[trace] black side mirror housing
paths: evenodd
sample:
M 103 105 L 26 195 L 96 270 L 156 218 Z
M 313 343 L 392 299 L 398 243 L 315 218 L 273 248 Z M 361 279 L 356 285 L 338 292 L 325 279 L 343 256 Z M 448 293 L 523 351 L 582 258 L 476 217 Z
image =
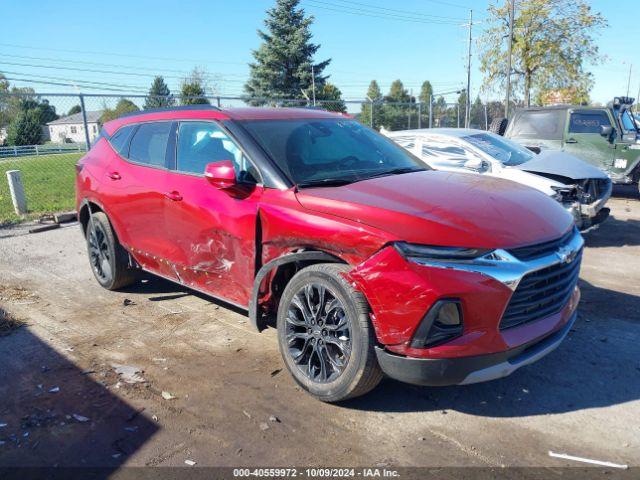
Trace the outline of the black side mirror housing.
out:
M 613 132 L 613 128 L 614 127 L 610 126 L 601 125 L 600 130 L 600 135 L 610 140 L 611 136 Z

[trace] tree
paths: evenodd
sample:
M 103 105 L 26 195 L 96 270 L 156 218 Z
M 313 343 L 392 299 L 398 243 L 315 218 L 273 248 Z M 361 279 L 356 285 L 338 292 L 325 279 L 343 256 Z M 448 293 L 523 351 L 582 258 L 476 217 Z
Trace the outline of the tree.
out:
M 512 84 L 515 92 L 523 95 L 524 105 L 529 106 L 535 93 L 566 88 L 575 88 L 584 94 L 588 92 L 592 85 L 591 75 L 583 70 L 586 62 L 594 63 L 601 60 L 594 35 L 608 24 L 601 14 L 593 11 L 586 0 L 519 0 L 516 11 L 512 42 Z M 480 57 L 485 89 L 504 87 L 506 80 L 510 1 L 490 6 L 488 10 L 489 24 L 480 41 Z
M 486 129 L 484 110 L 484 106 L 479 96 L 477 96 L 475 100 L 471 106 L 470 119 L 470 127 L 475 128 Z
M 411 122 L 410 117 L 413 112 L 413 108 L 408 104 L 416 102 L 405 89 L 401 80 L 396 80 L 391 84 L 389 92 L 385 98 L 386 104 L 382 113 L 384 117 L 382 121 L 385 128 L 389 130 L 397 130 L 409 128 Z M 406 105 L 399 105 L 396 103 L 401 103 Z
M 124 114 L 141 110 L 136 104 L 129 100 L 124 98 L 119 100 L 114 109 L 110 109 L 105 107 L 102 115 L 100 119 L 100 123 L 103 124 L 109 121 L 117 118 Z
M 73 105 L 75 106 L 71 107 L 67 114 L 67 116 L 73 115 L 79 113 L 81 113 L 81 106 L 79 105 Z
M 430 99 L 433 94 L 433 88 L 430 82 L 427 80 L 428 81 L 424 81 L 421 87 L 421 91 L 419 97 L 419 101 L 428 105 L 430 101 Z
M 211 102 L 205 97 L 206 93 L 206 73 L 202 70 L 196 67 L 192 71 L 187 78 L 184 79 L 181 86 L 181 92 L 180 97 L 182 105 L 207 104 Z
M 338 87 L 328 82 L 327 81 L 317 93 L 317 99 L 322 100 L 321 107 L 332 112 L 346 113 L 347 111 L 346 105 L 342 97 L 342 93 Z
M 27 109 L 19 112 L 9 125 L 7 131 L 7 145 L 33 145 L 41 143 L 42 137 L 42 128 L 39 117 L 39 112 L 35 109 Z
M 312 87 L 312 66 L 316 92 L 322 89 L 328 77 L 322 73 L 329 64 L 330 60 L 314 63 L 314 56 L 321 46 L 311 42 L 312 36 L 310 29 L 313 22 L 313 16 L 306 17 L 303 9 L 298 7 L 301 0 L 276 0 L 275 7 L 267 10 L 267 17 L 265 21 L 266 31 L 258 30 L 258 35 L 262 41 L 260 47 L 253 51 L 255 61 L 249 64 L 251 76 L 243 88 L 251 104 L 258 105 L 268 103 L 263 98 L 284 99 L 299 98 L 304 92 L 311 98 L 310 88 Z
M 144 109 L 148 109 L 169 107 L 175 104 L 175 100 L 162 76 L 156 76 L 149 90 L 147 98 L 145 102 Z
M 366 96 L 369 101 L 362 104 L 361 111 L 359 119 L 363 124 L 368 125 L 377 130 L 382 125 L 383 111 L 383 105 L 379 104 L 383 98 L 381 90 L 376 80 L 372 80 L 369 85 Z

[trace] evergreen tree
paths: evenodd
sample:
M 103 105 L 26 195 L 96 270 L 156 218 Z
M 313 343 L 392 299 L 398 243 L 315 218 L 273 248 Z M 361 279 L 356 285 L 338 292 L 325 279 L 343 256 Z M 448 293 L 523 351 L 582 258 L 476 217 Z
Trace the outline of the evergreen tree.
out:
M 266 31 L 258 30 L 258 34 L 263 43 L 253 53 L 255 61 L 249 64 L 251 76 L 243 88 L 252 104 L 256 105 L 265 104 L 264 97 L 278 99 L 299 98 L 304 91 L 311 97 L 309 93 L 312 85 L 312 65 L 315 79 L 316 92 L 322 89 L 328 76 L 323 75 L 324 70 L 331 61 L 327 60 L 314 64 L 314 55 L 321 46 L 311 42 L 312 36 L 310 29 L 313 20 L 312 16 L 306 17 L 303 9 L 298 7 L 301 0 L 276 0 L 276 5 L 267 11 L 267 17 L 265 21 Z
M 485 113 L 484 106 L 479 96 L 477 96 L 471 107 L 470 122 L 470 127 L 473 128 L 486 129 L 485 118 Z
M 205 97 L 206 93 L 206 82 L 205 78 L 206 76 L 205 72 L 195 67 L 194 69 L 190 74 L 183 82 L 181 86 L 181 92 L 180 96 L 182 105 L 208 104 L 211 102 Z
M 174 105 L 175 100 L 162 76 L 156 76 L 149 90 L 148 96 L 145 102 L 144 107 L 145 110 L 150 109 L 168 107 Z
M 424 81 L 421 87 L 421 91 L 419 96 L 419 100 L 420 102 L 428 105 L 430 101 L 431 95 L 433 95 L 433 88 L 430 82 L 427 80 L 428 81 Z
M 39 116 L 39 112 L 35 109 L 27 109 L 19 112 L 16 117 L 12 120 L 7 129 L 7 145 L 33 145 L 41 143 L 42 137 L 42 129 Z
M 409 119 L 413 109 L 408 104 L 413 103 L 414 100 L 405 88 L 401 80 L 396 80 L 391 84 L 389 92 L 385 98 L 388 103 L 384 108 L 383 115 L 383 125 L 388 130 L 400 130 L 408 128 L 410 121 Z M 399 105 L 396 103 L 401 103 L 406 105 Z
M 338 87 L 328 82 L 327 81 L 316 95 L 317 100 L 322 100 L 321 105 L 323 109 L 335 112 L 346 113 L 347 109 L 340 90 Z
M 368 88 L 367 93 L 368 102 L 362 104 L 359 120 L 364 124 L 370 126 L 375 129 L 377 129 L 382 125 L 381 121 L 383 118 L 383 105 L 379 103 L 383 98 L 380 88 L 376 80 L 372 80 Z M 372 103 L 374 103 L 373 108 L 373 118 L 372 115 Z

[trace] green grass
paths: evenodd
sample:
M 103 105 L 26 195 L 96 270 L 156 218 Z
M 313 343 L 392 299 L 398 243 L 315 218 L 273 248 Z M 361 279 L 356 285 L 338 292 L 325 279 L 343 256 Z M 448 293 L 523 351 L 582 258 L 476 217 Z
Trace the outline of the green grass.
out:
M 67 153 L 39 156 L 29 156 L 7 159 L 0 159 L 0 224 L 19 222 L 25 219 L 16 215 L 14 210 L 5 171 L 12 170 L 20 170 L 27 201 L 28 214 L 26 218 L 34 218 L 43 214 L 73 210 L 75 206 L 75 165 L 83 153 Z

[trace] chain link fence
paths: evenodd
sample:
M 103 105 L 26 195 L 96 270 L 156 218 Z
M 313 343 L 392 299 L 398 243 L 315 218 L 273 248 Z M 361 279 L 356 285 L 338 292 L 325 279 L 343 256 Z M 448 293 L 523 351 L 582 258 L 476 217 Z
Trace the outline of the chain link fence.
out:
M 326 100 L 313 102 L 307 99 L 249 99 L 240 97 L 208 96 L 194 98 L 168 97 L 154 97 L 139 95 L 55 94 L 0 94 L 0 225 L 30 218 L 37 218 L 51 213 L 73 210 L 75 201 L 75 165 L 98 135 L 103 123 L 131 111 L 183 104 L 208 103 L 221 108 L 250 106 L 309 107 L 349 113 L 364 124 L 376 129 L 398 130 L 435 127 L 463 127 L 465 123 L 465 103 L 447 103 L 440 96 L 431 103 L 358 100 Z M 472 104 L 469 126 L 473 128 L 488 129 L 493 119 L 504 116 L 504 108 L 501 102 L 477 103 Z M 22 200 L 16 206 L 14 198 L 24 192 Z M 16 186 L 16 177 L 22 184 Z

